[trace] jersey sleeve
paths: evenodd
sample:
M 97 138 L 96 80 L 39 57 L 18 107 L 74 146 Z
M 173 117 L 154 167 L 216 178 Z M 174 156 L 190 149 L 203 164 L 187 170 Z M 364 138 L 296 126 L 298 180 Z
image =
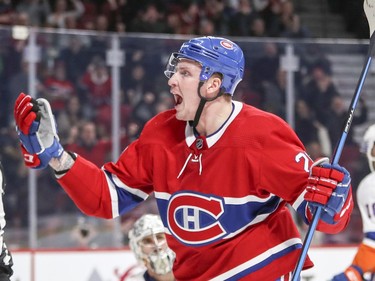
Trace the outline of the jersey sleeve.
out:
M 293 204 L 304 190 L 306 185 L 310 167 L 312 163 L 311 159 L 307 154 L 303 145 L 293 130 L 284 122 L 277 119 L 270 119 L 261 126 L 264 128 L 269 128 L 264 140 L 262 141 L 263 147 L 258 158 L 260 158 L 260 188 L 278 196 L 287 202 Z
M 260 184 L 266 190 L 280 197 L 293 206 L 302 217 L 306 225 L 311 222 L 312 216 L 305 200 L 304 201 L 305 190 L 311 166 L 313 162 L 305 150 L 305 148 L 293 130 L 284 122 L 277 122 L 276 118 L 272 123 L 262 126 L 270 128 L 267 137 L 264 141 L 264 148 L 262 151 L 260 170 L 261 177 Z M 337 233 L 344 229 L 348 224 L 353 206 L 352 196 L 350 195 L 347 199 L 339 218 L 336 224 L 327 224 L 322 220 L 318 221 L 317 230 L 332 234 Z
M 116 163 L 106 163 L 101 169 L 83 157 L 78 156 L 72 168 L 62 177 L 58 181 L 60 184 L 82 212 L 88 215 L 105 218 L 114 218 L 132 209 L 139 203 L 147 199 L 152 190 L 152 172 L 150 166 L 150 160 L 152 153 L 147 147 L 141 147 L 139 140 L 135 140 L 122 154 Z

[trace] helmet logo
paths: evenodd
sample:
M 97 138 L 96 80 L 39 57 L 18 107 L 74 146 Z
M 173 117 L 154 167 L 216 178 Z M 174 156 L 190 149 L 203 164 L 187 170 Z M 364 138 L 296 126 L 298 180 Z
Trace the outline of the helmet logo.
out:
M 220 40 L 220 45 L 225 48 L 230 50 L 233 49 L 233 43 L 230 43 L 232 42 L 226 40 L 222 40 L 221 42 Z

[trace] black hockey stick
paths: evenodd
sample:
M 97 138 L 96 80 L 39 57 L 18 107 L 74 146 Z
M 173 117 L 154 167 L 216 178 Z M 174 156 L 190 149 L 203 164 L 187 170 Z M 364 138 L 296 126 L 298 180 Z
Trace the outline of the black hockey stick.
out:
M 363 5 L 369 26 L 370 32 L 370 43 L 367 56 L 367 60 L 362 70 L 361 75 L 356 88 L 355 93 L 351 101 L 346 121 L 343 126 L 342 134 L 335 148 L 333 156 L 332 164 L 338 164 L 341 155 L 353 118 L 355 109 L 356 109 L 369 68 L 372 60 L 375 56 L 375 49 L 374 51 L 375 39 L 374 31 L 375 29 L 375 1 L 371 0 L 364 0 L 364 5 Z M 306 258 L 308 249 L 310 245 L 317 225 L 322 211 L 322 207 L 317 207 L 314 213 L 313 218 L 310 224 L 303 244 L 301 253 L 294 272 L 293 274 L 292 281 L 299 281 L 301 271 Z

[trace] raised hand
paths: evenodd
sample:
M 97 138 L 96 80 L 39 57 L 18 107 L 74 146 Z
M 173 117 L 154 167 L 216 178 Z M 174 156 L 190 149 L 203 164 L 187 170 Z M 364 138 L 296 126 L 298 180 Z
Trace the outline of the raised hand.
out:
M 62 154 L 64 150 L 59 141 L 57 133 L 55 120 L 50 105 L 48 101 L 40 98 L 36 100 L 30 96 L 23 93 L 21 93 L 15 102 L 14 111 L 14 116 L 16 124 L 16 128 L 21 144 L 21 149 L 24 157 L 25 165 L 31 168 L 38 169 L 42 169 L 46 167 L 52 158 L 59 158 Z

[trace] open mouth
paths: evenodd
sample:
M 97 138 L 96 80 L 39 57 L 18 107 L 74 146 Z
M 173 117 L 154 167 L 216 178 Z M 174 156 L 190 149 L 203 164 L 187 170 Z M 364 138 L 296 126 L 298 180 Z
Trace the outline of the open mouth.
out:
M 175 105 L 176 106 L 182 103 L 183 100 L 181 96 L 177 95 L 174 95 Z

